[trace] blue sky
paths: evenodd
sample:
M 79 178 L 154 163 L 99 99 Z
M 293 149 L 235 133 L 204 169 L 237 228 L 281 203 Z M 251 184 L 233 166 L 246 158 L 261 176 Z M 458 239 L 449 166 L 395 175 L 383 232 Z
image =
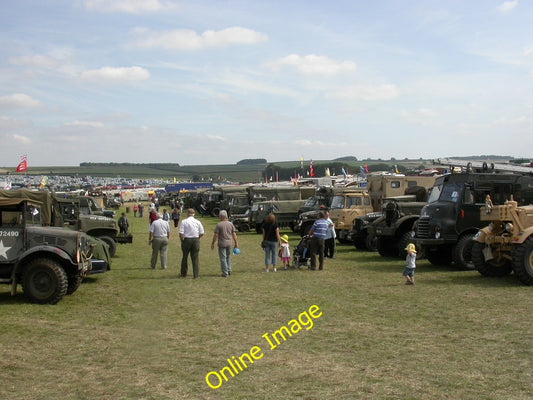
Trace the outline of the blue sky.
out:
M 181 164 L 231 164 L 246 158 L 266 158 L 269 162 L 305 159 L 323 160 L 346 156 L 365 158 L 430 158 L 487 154 L 533 157 L 533 2 L 524 0 L 376 1 L 285 1 L 55 0 L 0 0 L 0 166 L 17 166 L 21 155 L 27 154 L 29 165 L 77 165 L 81 162 L 173 162 Z

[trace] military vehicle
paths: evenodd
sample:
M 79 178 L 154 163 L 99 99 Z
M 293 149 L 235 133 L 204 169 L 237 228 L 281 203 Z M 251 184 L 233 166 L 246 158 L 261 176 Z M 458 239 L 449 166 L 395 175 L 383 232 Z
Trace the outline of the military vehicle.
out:
M 512 196 L 516 199 L 519 205 L 527 204 L 533 201 L 533 176 L 523 175 L 521 170 L 514 174 L 495 172 L 500 171 L 509 172 L 508 165 L 501 167 L 493 164 L 490 169 L 494 172 L 473 172 L 470 162 L 466 163 L 468 172 L 448 174 L 437 178 L 434 186 L 415 226 L 415 236 L 413 240 L 418 248 L 423 247 L 427 258 L 433 265 L 447 265 L 453 262 L 457 267 L 465 269 L 473 269 L 472 256 L 472 239 L 478 230 L 486 226 L 489 221 L 480 220 L 480 208 L 484 205 L 486 196 L 490 196 L 494 205 L 501 205 Z M 480 168 L 486 171 L 486 163 Z
M 47 191 L 33 191 L 26 189 L 19 189 L 15 190 L 0 190 L 0 198 L 28 198 L 43 203 L 42 211 L 46 217 L 43 220 L 45 225 L 67 227 L 71 229 L 84 232 L 105 242 L 109 248 L 109 254 L 111 257 L 115 254 L 117 243 L 132 243 L 132 235 L 119 235 L 118 225 L 116 220 L 92 212 L 100 213 L 101 209 L 94 203 L 82 196 L 64 197 L 59 197 Z M 81 206 L 85 203 L 85 207 Z
M 381 255 L 403 255 L 403 250 L 396 250 L 401 246 L 400 239 L 407 239 L 406 233 L 411 231 L 414 222 L 418 217 L 420 211 L 427 199 L 427 193 L 436 180 L 434 176 L 409 175 L 384 173 L 374 173 L 367 176 L 367 188 L 370 194 L 373 212 L 355 218 L 349 237 L 357 249 L 366 249 L 370 251 L 379 250 Z
M 291 230 L 295 230 L 296 217 L 299 209 L 306 200 L 284 200 L 280 201 L 272 200 L 270 201 L 255 202 L 252 206 L 249 215 L 249 220 L 250 228 L 255 229 L 256 233 L 262 233 L 262 225 L 268 214 L 273 213 L 276 218 L 276 224 L 281 228 L 290 228 Z
M 406 195 L 383 199 L 382 216 L 373 221 L 368 227 L 368 237 L 375 238 L 375 244 L 377 250 L 381 256 L 405 258 L 406 254 L 405 248 L 411 242 L 414 235 L 413 226 L 418 219 L 422 208 L 426 205 L 428 194 L 425 188 L 419 186 L 415 186 L 406 189 Z M 422 258 L 424 252 L 419 250 L 417 253 L 417 258 Z
M 247 192 L 247 186 L 239 185 L 214 185 L 213 189 L 202 192 L 199 193 L 198 203 L 197 206 L 201 203 L 205 203 L 208 212 L 212 217 L 217 217 L 221 209 L 226 209 L 228 212 L 226 202 L 230 195 L 236 195 L 240 194 L 245 195 Z
M 320 187 L 316 189 L 316 194 L 313 196 L 308 198 L 298 212 L 298 217 L 296 223 L 296 229 L 302 237 L 306 235 L 317 218 L 320 210 L 327 209 L 330 207 L 334 192 L 333 187 Z
M 487 199 L 486 204 L 480 208 L 480 220 L 491 223 L 483 228 L 474 236 L 472 248 L 472 260 L 476 268 L 482 275 L 494 277 L 505 276 L 513 271 L 519 280 L 526 285 L 533 285 L 533 205 L 519 206 L 517 202 L 512 200 L 512 195 L 510 200 L 501 205 L 493 205 L 491 199 Z
M 42 212 L 42 203 L 29 199 L 13 197 L 0 197 L 0 283 L 11 285 L 11 294 L 15 296 L 18 284 L 22 284 L 25 296 L 32 302 L 44 304 L 55 304 L 62 299 L 65 295 L 74 293 L 78 288 L 84 276 L 90 272 L 91 268 L 92 247 L 90 237 L 84 233 L 64 228 L 42 226 L 41 217 L 46 216 L 46 211 Z
M 356 217 L 362 216 L 372 211 L 371 199 L 367 190 L 363 188 L 342 187 L 344 188 L 335 188 L 329 211 L 331 219 L 334 223 L 338 241 L 341 243 L 350 243 L 349 234 Z

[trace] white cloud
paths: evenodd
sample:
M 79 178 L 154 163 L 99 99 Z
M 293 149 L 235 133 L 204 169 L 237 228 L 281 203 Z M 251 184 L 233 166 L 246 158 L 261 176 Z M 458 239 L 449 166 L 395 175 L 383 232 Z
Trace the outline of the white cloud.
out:
M 31 144 L 32 142 L 33 141 L 29 138 L 28 137 L 16 134 L 12 135 L 12 136 L 14 140 L 21 143 L 22 144 Z
M 133 14 L 140 14 L 148 12 L 152 12 L 167 11 L 177 9 L 177 5 L 169 1 L 153 0 L 87 0 L 84 2 L 86 9 L 93 11 L 106 13 L 121 12 Z
M 503 13 L 508 12 L 512 10 L 518 5 L 519 1 L 517 0 L 513 0 L 511 1 L 506 1 L 499 6 L 498 5 L 498 10 Z
M 348 86 L 338 90 L 327 93 L 325 98 L 340 100 L 363 100 L 367 101 L 390 100 L 399 96 L 399 90 L 394 84 L 383 84 L 382 85 L 372 86 Z
M 0 106 L 11 108 L 22 108 L 41 107 L 42 103 L 32 98 L 28 95 L 21 93 L 14 94 L 0 97 Z
M 101 122 L 93 121 L 81 121 L 75 120 L 75 121 L 63 124 L 66 126 L 85 127 L 93 128 L 97 129 L 105 127 L 103 126 L 105 125 Z
M 45 56 L 41 55 L 31 55 L 33 56 L 28 56 L 14 57 L 9 59 L 9 63 L 16 65 L 24 65 L 35 66 L 41 68 L 47 68 L 47 69 L 56 67 L 58 65 L 58 61 L 50 57 Z
M 101 81 L 99 80 L 108 81 L 124 82 L 127 81 L 140 81 L 150 79 L 150 72 L 141 67 L 134 66 L 132 67 L 105 67 L 95 70 L 82 71 L 81 78 L 86 80 Z
M 312 54 L 311 55 L 301 56 L 296 54 L 292 54 L 275 61 L 269 64 L 269 67 L 274 70 L 278 70 L 285 66 L 289 66 L 294 68 L 299 72 L 306 75 L 312 75 L 316 74 L 323 75 L 334 75 L 341 72 L 348 71 L 355 71 L 357 68 L 356 63 L 349 61 L 338 61 L 330 59 L 325 56 L 320 56 Z
M 246 28 L 238 27 L 231 27 L 218 31 L 208 30 L 199 35 L 195 31 L 186 29 L 175 30 L 164 32 L 151 32 L 146 29 L 139 28 L 133 31 L 141 37 L 134 44 L 139 47 L 158 48 L 162 48 L 170 50 L 195 50 L 207 48 L 223 47 L 235 44 L 253 44 L 263 42 L 269 39 L 267 35 Z

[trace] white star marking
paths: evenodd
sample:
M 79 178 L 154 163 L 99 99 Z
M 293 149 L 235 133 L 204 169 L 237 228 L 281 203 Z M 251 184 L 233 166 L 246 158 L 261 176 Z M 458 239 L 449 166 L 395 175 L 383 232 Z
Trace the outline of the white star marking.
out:
M 7 258 L 7 251 L 11 249 L 13 247 L 10 247 L 4 246 L 3 241 L 0 240 L 0 256 L 3 256 L 6 260 Z

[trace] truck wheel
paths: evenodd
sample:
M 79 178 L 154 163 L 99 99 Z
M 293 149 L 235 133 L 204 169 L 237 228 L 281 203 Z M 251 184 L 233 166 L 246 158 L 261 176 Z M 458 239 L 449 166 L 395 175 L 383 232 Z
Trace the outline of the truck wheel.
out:
M 377 251 L 377 238 L 375 235 L 371 234 L 367 234 L 366 238 L 365 243 L 366 250 L 373 252 Z
M 45 258 L 40 258 L 30 262 L 23 273 L 22 282 L 24 292 L 27 297 L 33 302 L 41 304 L 55 304 L 60 301 L 67 292 L 68 282 L 67 276 L 64 270 L 58 263 L 53 260 Z
M 353 243 L 356 249 L 359 250 L 366 250 L 365 238 L 363 237 L 359 237 L 355 239 L 354 239 Z
M 433 249 L 426 249 L 426 256 L 428 260 L 432 265 L 437 266 L 441 266 L 450 265 L 453 260 L 452 253 L 452 249 L 448 246 L 440 246 Z
M 399 257 L 403 259 L 407 257 L 407 252 L 405 249 L 410 243 L 414 243 L 413 239 L 413 235 L 411 231 L 408 231 L 403 234 L 400 238 L 398 242 Z M 424 258 L 424 253 L 421 249 L 417 247 L 416 250 L 417 251 L 416 255 L 416 259 L 418 260 Z
M 241 232 L 248 232 L 250 231 L 250 227 L 248 223 L 240 223 L 239 226 L 238 230 Z
M 216 207 L 211 210 L 211 216 L 216 217 L 218 217 L 220 212 L 220 208 Z
M 110 258 L 111 257 L 113 257 L 115 255 L 116 251 L 116 243 L 113 239 L 112 237 L 107 236 L 103 235 L 105 236 L 99 236 L 98 238 L 106 243 L 109 247 Z
M 83 278 L 80 274 L 72 275 L 67 274 L 68 282 L 66 294 L 69 295 L 73 293 L 78 289 L 82 282 Z
M 398 254 L 397 247 L 393 240 L 380 237 L 379 238 L 378 236 L 376 245 L 378 253 L 383 257 L 396 257 Z
M 513 269 L 519 280 L 523 283 L 527 285 L 533 285 L 533 237 L 529 237 L 523 244 L 517 245 L 513 253 Z
M 490 260 L 486 261 L 483 252 L 486 246 L 486 244 L 475 241 L 473 243 L 471 252 L 473 265 L 481 275 L 489 277 L 501 277 L 509 275 L 512 271 L 512 267 L 511 262 L 506 258 L 500 256 L 502 255 L 493 254 L 495 257 Z
M 456 266 L 463 269 L 468 270 L 474 270 L 475 267 L 472 261 L 472 256 L 473 234 L 466 234 L 459 239 L 453 250 L 453 260 Z

